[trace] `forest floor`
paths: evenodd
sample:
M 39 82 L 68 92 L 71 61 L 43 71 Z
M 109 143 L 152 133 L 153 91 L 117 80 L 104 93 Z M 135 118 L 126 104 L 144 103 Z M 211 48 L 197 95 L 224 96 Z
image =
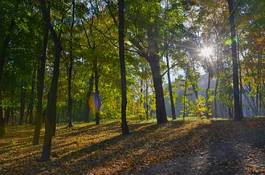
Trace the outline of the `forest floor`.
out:
M 34 174 L 121 174 L 183 174 L 187 175 L 192 174 L 265 174 L 265 118 L 258 118 L 251 120 L 247 120 L 240 122 L 235 122 L 227 120 L 202 120 L 182 122 L 180 121 L 172 121 L 158 127 L 155 123 L 129 123 L 132 133 L 128 136 L 120 136 L 120 124 L 117 122 L 107 123 L 97 126 L 93 124 L 81 123 L 75 123 L 73 129 L 68 129 L 63 125 L 58 126 L 56 136 L 53 140 L 52 157 L 50 161 L 44 163 L 38 161 L 41 149 L 41 145 L 31 146 L 33 127 L 29 125 L 19 126 L 9 126 L 6 137 L 0 141 L 0 174 L 23 174 L 27 175 Z

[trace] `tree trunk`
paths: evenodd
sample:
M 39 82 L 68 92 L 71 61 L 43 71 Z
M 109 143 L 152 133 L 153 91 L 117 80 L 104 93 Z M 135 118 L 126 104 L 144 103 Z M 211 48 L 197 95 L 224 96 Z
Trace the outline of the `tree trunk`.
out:
M 183 109 L 183 120 L 185 120 L 186 114 L 186 106 L 187 92 L 187 88 L 188 74 L 187 76 L 188 72 L 187 70 L 186 73 L 184 87 L 184 91 L 183 95 L 184 99 L 183 102 L 184 100 Z
M 54 42 L 55 51 L 54 62 L 53 73 L 51 85 L 48 96 L 47 109 L 46 113 L 45 128 L 44 142 L 42 151 L 41 160 L 45 161 L 49 160 L 51 151 L 51 147 L 52 137 L 55 133 L 54 134 L 54 130 L 56 126 L 56 110 L 57 92 L 59 75 L 59 71 L 61 52 L 61 44 L 59 38 L 56 33 L 51 24 L 50 17 L 50 13 L 49 9 L 47 9 L 46 5 L 45 0 L 40 0 L 41 4 L 41 10 L 43 14 L 45 21 L 46 24 L 49 28 L 53 42 Z
M 19 124 L 22 125 L 24 121 L 25 109 L 25 97 L 26 99 L 25 95 L 26 96 L 25 92 L 25 88 L 22 82 L 21 88 L 20 101 L 20 117 Z
M 96 99 L 95 104 L 96 105 L 95 108 L 96 106 L 95 110 L 96 108 L 95 117 L 96 123 L 97 125 L 100 124 L 100 105 L 99 90 L 99 78 L 98 69 L 97 58 L 95 58 L 94 63 L 94 70 L 95 86 L 95 94 L 96 98 L 94 99 Z
M 88 118 L 88 122 L 89 120 L 90 111 L 89 104 L 89 99 L 93 90 L 94 82 L 94 77 L 92 73 L 90 80 L 89 81 L 89 86 L 86 96 L 86 104 L 85 117 Z
M 214 111 L 216 119 L 218 114 L 217 113 L 217 99 L 218 89 L 219 83 L 219 79 L 217 76 L 216 81 L 214 93 Z
M 8 124 L 10 120 L 11 112 L 11 108 L 9 107 L 7 107 L 5 114 L 6 114 L 5 117 L 5 121 L 7 125 L 8 125 Z
M 148 58 L 151 69 L 153 80 L 155 92 L 156 106 L 156 112 L 157 124 L 162 124 L 167 122 L 167 119 L 165 107 L 163 89 L 162 82 L 162 78 L 160 72 L 160 61 L 158 56 L 157 55 L 153 55 L 149 59 Z
M 6 131 L 5 126 L 5 122 L 3 114 L 3 110 L 1 106 L 0 107 L 0 138 L 1 138 L 5 135 Z
M 146 118 L 148 121 L 149 117 L 149 108 L 148 97 L 148 93 L 149 89 L 148 80 L 146 80 L 146 84 L 145 95 L 145 108 Z
M 174 102 L 172 88 L 170 73 L 169 65 L 169 61 L 168 54 L 166 56 L 167 69 L 168 69 L 167 73 L 168 79 L 168 87 L 170 99 L 171 105 L 171 113 L 173 121 L 175 118 L 176 120 L 176 115 Z
M 125 23 L 124 9 L 125 3 L 124 5 L 124 0 L 120 0 L 118 1 L 119 11 L 119 54 L 120 66 L 121 84 L 121 94 L 122 98 L 121 107 L 121 122 L 122 133 L 123 135 L 127 135 L 129 134 L 129 130 L 126 119 L 126 111 L 127 99 L 126 80 L 126 76 L 125 57 L 124 38 L 124 21 Z
M 242 70 L 241 63 L 239 57 L 240 48 L 239 45 L 239 41 L 237 45 L 238 49 L 238 55 L 237 53 L 238 57 L 237 55 L 238 60 L 239 70 L 239 80 L 240 94 L 240 98 L 239 96 L 240 100 L 241 114 L 242 119 L 244 117 L 243 108 L 243 92 L 244 94 L 243 90 L 242 75 Z M 239 39 L 239 36 L 238 37 Z
M 234 4 L 234 0 L 226 0 L 228 1 L 230 16 L 229 20 L 230 26 L 231 35 L 232 43 L 231 52 L 232 50 L 232 55 L 233 73 L 233 87 L 234 105 L 234 120 L 238 121 L 242 120 L 242 115 L 240 103 L 239 90 L 239 84 L 238 71 L 238 67 L 237 50 L 235 38 L 236 36 L 235 24 L 234 11 L 235 13 Z
M 33 145 L 35 145 L 39 144 L 39 140 L 41 127 L 43 119 L 43 109 L 42 107 L 43 103 L 43 99 L 44 81 L 45 70 L 46 58 L 46 53 L 48 41 L 48 37 L 49 31 L 48 26 L 43 21 L 43 34 L 42 47 L 40 55 L 38 62 L 37 79 L 37 104 L 36 108 L 35 127 L 33 139 Z M 44 20 L 44 15 L 43 18 Z
M 29 104 L 28 109 L 29 123 L 32 124 L 33 122 L 33 111 L 34 107 L 35 91 L 35 87 L 36 73 L 35 64 L 33 64 L 32 80 L 31 89 L 30 96 L 30 100 Z
M 68 126 L 69 128 L 73 127 L 72 120 L 72 112 L 73 104 L 72 106 L 73 101 L 71 91 L 72 93 L 72 78 L 73 60 L 73 29 L 75 21 L 74 17 L 75 13 L 75 0 L 72 0 L 72 21 L 70 35 L 70 57 L 68 71 L 68 107 L 67 111 L 68 121 Z
M 209 98 L 209 94 L 211 79 L 211 74 L 209 70 L 208 73 L 208 81 L 206 91 L 206 99 L 205 103 L 206 107 L 206 117 L 209 118 L 210 117 L 209 112 L 210 114 L 210 109 Z

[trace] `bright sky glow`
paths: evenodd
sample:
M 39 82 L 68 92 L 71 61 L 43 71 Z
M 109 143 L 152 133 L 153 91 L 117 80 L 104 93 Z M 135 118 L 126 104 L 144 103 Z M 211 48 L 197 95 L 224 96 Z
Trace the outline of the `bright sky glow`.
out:
M 204 57 L 209 58 L 209 57 L 214 55 L 214 51 L 212 47 L 206 46 L 204 47 L 200 50 L 200 56 Z

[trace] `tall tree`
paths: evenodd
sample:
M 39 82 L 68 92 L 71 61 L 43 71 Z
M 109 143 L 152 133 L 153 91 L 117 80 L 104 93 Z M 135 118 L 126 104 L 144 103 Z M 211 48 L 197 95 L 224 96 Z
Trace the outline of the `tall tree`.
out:
M 54 134 L 53 132 L 56 119 L 56 109 L 57 93 L 58 85 L 59 71 L 61 52 L 62 48 L 61 47 L 61 43 L 59 37 L 53 27 L 51 23 L 50 14 L 50 1 L 40 0 L 41 7 L 41 11 L 44 17 L 45 23 L 49 29 L 51 36 L 52 39 L 54 43 L 54 52 L 55 50 L 54 56 L 53 71 L 51 84 L 48 96 L 47 108 L 45 122 L 45 129 L 44 140 L 41 158 L 42 161 L 46 161 L 49 160 L 51 151 L 51 147 L 52 137 Z
M 44 81 L 45 69 L 46 59 L 47 55 L 46 55 L 48 40 L 49 29 L 44 19 L 45 17 L 43 13 L 42 15 L 43 21 L 42 25 L 43 31 L 41 51 L 38 61 L 37 76 L 37 96 L 36 115 L 35 126 L 33 140 L 33 145 L 35 145 L 39 144 L 39 140 L 41 127 L 43 119 L 43 108 L 42 110 L 43 103 L 43 99 Z
M 175 119 L 176 119 L 175 105 L 174 100 L 172 89 L 172 85 L 171 80 L 170 72 L 169 57 L 167 52 L 166 57 L 166 61 L 168 72 L 167 70 L 168 82 L 168 87 L 170 100 L 171 108 L 171 113 L 173 121 Z
M 120 0 L 118 1 L 119 21 L 119 52 L 120 66 L 121 84 L 121 93 L 122 97 L 121 110 L 121 121 L 122 133 L 123 135 L 127 135 L 129 134 L 129 130 L 126 119 L 126 111 L 127 99 L 126 80 L 126 75 L 125 58 L 124 39 L 124 24 L 125 20 L 124 13 L 124 0 Z
M 68 126 L 70 129 L 73 125 L 72 124 L 72 106 L 73 101 L 72 96 L 72 72 L 74 59 L 73 56 L 73 31 L 75 20 L 75 0 L 72 0 L 72 20 L 70 32 L 70 57 L 68 71 L 68 106 L 67 110 L 68 122 Z
M 236 38 L 235 19 L 235 4 L 234 0 L 227 0 L 228 2 L 230 16 L 229 19 L 230 28 L 232 44 L 231 47 L 232 55 L 233 73 L 233 87 L 234 105 L 234 120 L 238 121 L 242 120 L 242 114 L 241 110 L 242 110 L 240 103 L 240 96 L 239 85 L 238 66 L 237 51 Z

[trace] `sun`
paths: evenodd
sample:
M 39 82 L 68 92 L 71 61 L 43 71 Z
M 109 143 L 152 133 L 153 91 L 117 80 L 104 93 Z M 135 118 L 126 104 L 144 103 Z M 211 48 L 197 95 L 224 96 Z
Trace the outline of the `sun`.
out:
M 213 55 L 214 55 L 214 51 L 212 47 L 206 46 L 204 47 L 200 50 L 200 56 L 206 57 L 207 58 Z

